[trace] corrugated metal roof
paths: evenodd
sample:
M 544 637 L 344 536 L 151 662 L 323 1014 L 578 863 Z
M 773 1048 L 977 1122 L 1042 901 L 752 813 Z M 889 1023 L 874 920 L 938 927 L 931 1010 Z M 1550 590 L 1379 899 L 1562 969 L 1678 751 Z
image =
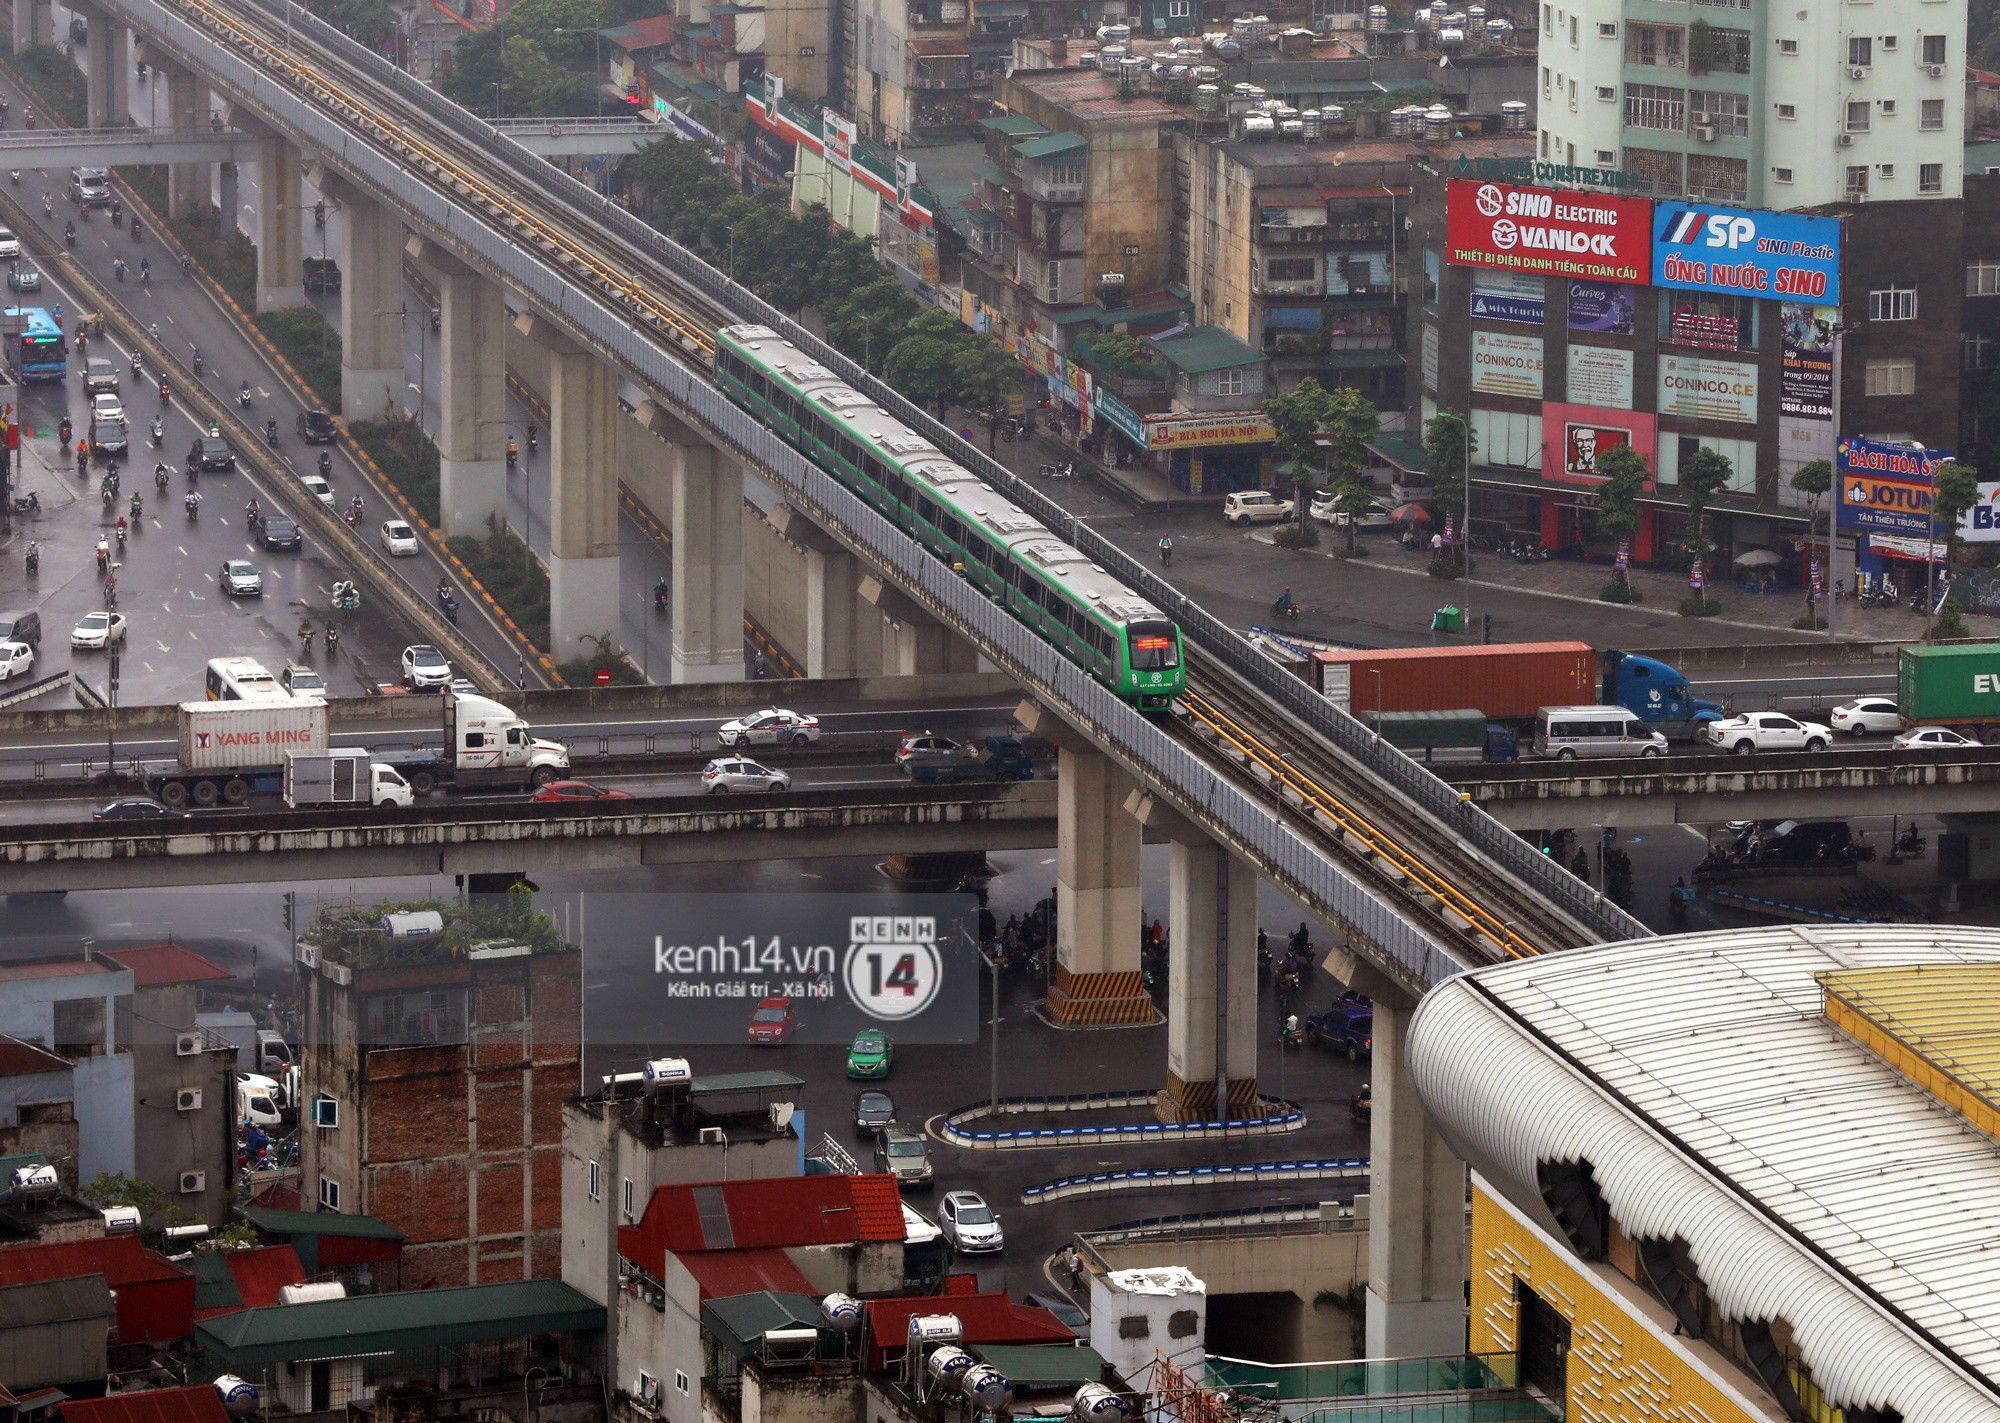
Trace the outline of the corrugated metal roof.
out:
M 977 1347 L 981 1359 L 1001 1371 L 1017 1390 L 1028 1388 L 1075 1388 L 1085 1383 L 1103 1383 L 1106 1363 L 1103 1357 L 1087 1345 L 1011 1345 L 988 1344 Z
M 702 1326 L 737 1358 L 744 1358 L 756 1353 L 764 1334 L 775 1328 L 817 1325 L 818 1303 L 810 1293 L 760 1291 L 724 1298 L 711 1299 L 702 1309 Z
M 402 1240 L 407 1238 L 404 1233 L 374 1217 L 301 1210 L 286 1210 L 264 1207 L 247 1207 L 242 1213 L 256 1228 L 271 1234 L 332 1236 Z
M 900 1358 L 906 1347 L 908 1319 L 915 1314 L 950 1313 L 959 1319 L 967 1346 L 998 1344 L 1071 1344 L 1077 1336 L 1044 1308 L 1017 1304 L 1003 1293 L 990 1293 L 952 1296 L 947 1304 L 934 1295 L 885 1298 L 869 1300 L 866 1317 L 869 1340 L 868 1369 L 883 1369 L 890 1355 Z
M 1264 355 L 1221 328 L 1202 326 L 1188 329 L 1175 335 L 1152 338 L 1151 342 L 1171 364 L 1188 373 L 1199 374 L 1220 369 L 1259 365 L 1266 361 Z
M 11 1329 L 76 1320 L 112 1316 L 115 1306 L 109 1287 L 101 1273 L 0 1288 L 0 1329 Z
M 79 1241 L 19 1245 L 0 1248 L 0 1286 L 102 1273 L 113 1290 L 145 1282 L 184 1278 L 187 1272 L 146 1248 L 136 1234 Z
M 188 1265 L 196 1277 L 196 1302 L 197 1319 L 236 1309 L 276 1304 L 282 1287 L 306 1280 L 307 1273 L 292 1245 L 282 1244 L 243 1250 L 197 1252 Z
M 901 1207 L 893 1180 L 886 1176 L 815 1176 L 668 1185 L 656 1189 L 637 1225 L 619 1228 L 619 1252 L 645 1270 L 658 1271 L 666 1251 L 685 1257 L 703 1251 L 769 1248 L 903 1239 Z
M 1031 138 L 1018 144 L 1014 150 L 1019 157 L 1030 159 L 1044 159 L 1085 149 L 1088 143 L 1082 136 L 1071 133 L 1053 133 L 1043 136 Z
M 234 976 L 210 961 L 178 945 L 168 944 L 136 948 L 104 951 L 104 957 L 133 972 L 135 988 L 141 988 L 230 979 Z
M 73 1071 L 73 1065 L 70 1061 L 32 1044 L 10 1037 L 0 1036 L 0 1076 L 20 1076 Z
M 356 1296 L 344 1299 L 247 1309 L 196 1323 L 196 1340 L 230 1368 L 278 1361 L 353 1356 L 401 1349 L 546 1334 L 603 1330 L 606 1310 L 560 1281 L 541 1279 L 451 1288 Z
M 1906 1423 L 1968 1423 L 2000 1416 L 2000 1273 L 1992 1266 L 2000 1204 L 2000 1148 L 1826 1021 L 1819 974 L 1922 964 L 2000 966 L 2000 933 L 1980 929 L 1803 927 L 1689 935 L 1581 950 L 1480 970 L 1446 982 L 1427 996 L 1410 1030 L 1409 1073 L 1451 1146 L 1530 1216 L 1545 1220 L 1536 1170 L 1544 1162 L 1589 1160 L 1610 1211 L 1629 1238 L 1685 1239 L 1704 1285 L 1727 1318 L 1787 1320 L 1799 1355 L 1831 1406 L 1894 1409 Z
M 161 1389 L 107 1396 L 99 1399 L 65 1402 L 59 1410 L 65 1423 L 228 1423 L 228 1416 L 213 1385 L 194 1385 L 180 1388 Z
M 788 1293 L 809 1293 L 812 1286 L 781 1248 L 697 1252 L 677 1257 L 695 1278 L 702 1300 L 724 1298 L 761 1292 Z
M 1823 975 L 1820 981 L 1829 999 L 1847 1005 L 1884 1040 L 1872 1041 L 1873 1033 L 1849 1032 L 1898 1070 L 1922 1083 L 1924 1063 L 1931 1065 L 1952 1085 L 1936 1093 L 1992 1136 L 2000 1105 L 2000 964 L 1930 964 L 1842 970 Z

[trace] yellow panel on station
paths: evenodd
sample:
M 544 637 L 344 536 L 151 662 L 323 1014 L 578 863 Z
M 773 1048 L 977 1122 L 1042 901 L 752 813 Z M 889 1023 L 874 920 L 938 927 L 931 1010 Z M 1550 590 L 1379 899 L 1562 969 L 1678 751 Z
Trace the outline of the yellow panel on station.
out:
M 1939 962 L 1829 972 L 1816 976 L 1824 992 L 1824 1014 L 1829 1023 L 1987 1134 L 2000 1140 L 2000 995 L 2000 965 Z

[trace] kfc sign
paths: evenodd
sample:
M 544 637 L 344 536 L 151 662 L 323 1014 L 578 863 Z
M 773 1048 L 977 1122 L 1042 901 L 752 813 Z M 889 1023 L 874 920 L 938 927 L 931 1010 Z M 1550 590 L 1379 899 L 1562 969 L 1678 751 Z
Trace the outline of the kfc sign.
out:
M 1600 467 L 1604 456 L 1615 448 L 1630 446 L 1652 470 L 1657 442 L 1657 417 L 1647 413 L 1549 401 L 1543 405 L 1544 453 L 1543 473 L 1546 480 L 1575 484 L 1598 484 L 1606 478 Z M 1653 483 L 1649 477 L 1644 487 L 1650 489 Z
M 1646 200 L 1455 179 L 1448 189 L 1447 256 L 1449 263 L 1587 280 L 1648 284 L 1651 270 L 1651 204 Z

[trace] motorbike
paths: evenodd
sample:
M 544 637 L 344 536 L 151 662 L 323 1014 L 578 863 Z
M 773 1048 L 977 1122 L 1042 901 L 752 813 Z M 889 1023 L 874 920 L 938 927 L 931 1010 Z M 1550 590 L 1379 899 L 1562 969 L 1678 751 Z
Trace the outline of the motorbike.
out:
M 32 578 L 38 574 L 40 559 L 40 554 L 38 546 L 31 543 L 26 552 L 25 557 L 26 574 Z
M 164 493 L 168 486 L 169 480 L 169 473 L 164 465 L 158 465 L 155 470 L 154 479 L 156 490 Z
M 158 448 L 163 444 L 164 430 L 163 422 L 156 416 L 149 425 L 149 439 L 151 447 Z
M 135 217 L 130 227 L 132 239 L 135 244 L 141 243 L 143 239 L 143 227 L 141 222 Z
M 1289 1029 L 1281 1026 L 1279 1032 L 1279 1041 L 1282 1048 L 1294 1051 L 1302 1050 L 1305 1044 L 1305 1033 L 1302 1027 Z
M 122 205 L 114 202 L 110 210 L 111 217 L 114 227 L 120 227 L 123 223 L 123 214 Z
M 117 582 L 115 575 L 106 578 L 102 588 L 102 594 L 106 608 L 115 611 L 118 605 Z
M 245 508 L 246 528 L 254 530 L 261 509 L 254 502 Z
M 129 505 L 129 516 L 132 522 L 136 526 L 143 516 L 143 501 L 141 496 L 136 493 L 131 497 Z
M 655 608 L 657 612 L 666 612 L 670 605 L 670 590 L 666 588 L 655 587 Z
M 1685 922 L 1688 917 L 1689 909 L 1695 897 L 1695 890 L 1684 883 L 1678 882 L 1668 890 L 1669 910 L 1670 917 L 1676 922 Z
M 324 478 L 330 476 L 332 468 L 332 458 L 330 452 L 322 450 L 318 457 L 318 472 Z
M 527 427 L 526 436 L 527 449 L 530 453 L 534 453 L 538 450 L 539 436 L 538 427 L 532 424 Z
M 324 201 L 317 201 L 314 208 L 315 227 L 322 229 L 326 226 L 326 207 Z
M 246 380 L 241 385 L 237 396 L 240 408 L 248 409 L 252 402 L 252 393 L 249 384 Z
M 507 468 L 511 471 L 516 467 L 519 455 L 519 445 L 510 437 L 507 442 L 505 457 Z
M 12 503 L 14 513 L 40 513 L 40 506 L 38 493 L 32 491 L 24 496 L 14 496 Z
M 115 538 L 117 546 L 122 549 L 126 543 L 128 532 L 126 525 L 121 521 L 115 528 Z
M 280 440 L 278 423 L 275 418 L 267 419 L 265 430 L 265 437 L 270 447 L 278 448 Z
M 200 495 L 190 492 L 184 499 L 184 508 L 188 519 L 191 523 L 197 519 L 200 502 Z
M 452 625 L 456 626 L 459 607 L 458 600 L 448 592 L 440 593 L 439 602 L 441 610 Z
M 1372 1098 L 1369 1085 L 1365 1083 L 1360 1091 L 1350 1097 L 1350 1113 L 1356 1121 L 1365 1124 L 1370 1122 L 1372 1114 Z
M 1299 606 L 1288 590 L 1274 601 L 1272 609 L 1274 615 L 1284 617 L 1296 619 L 1299 612 Z
M 337 629 L 330 627 L 325 632 L 325 643 L 327 655 L 331 658 L 336 654 L 339 640 L 339 634 Z
M 310 658 L 312 644 L 314 632 L 310 624 L 302 624 L 299 629 L 300 647 L 300 655 L 302 661 Z
M 345 613 L 352 613 L 359 610 L 360 602 L 357 586 L 352 581 L 344 580 L 335 583 L 331 590 L 331 602 L 334 610 Z
M 204 360 L 199 348 L 195 348 L 192 353 L 191 362 L 192 369 L 197 376 L 203 372 Z
M 76 245 L 76 232 L 74 223 L 70 222 L 65 224 L 64 239 L 66 247 L 73 249 Z
M 344 516 L 349 528 L 357 528 L 360 517 L 360 510 L 350 506 Z
M 125 281 L 127 273 L 127 266 L 122 258 L 114 259 L 112 267 L 115 280 L 121 284 Z
M 1925 858 L 1927 851 L 1927 839 L 1917 833 L 1915 826 L 1910 826 L 1892 844 L 1888 858 L 1891 863 L 1907 860 Z

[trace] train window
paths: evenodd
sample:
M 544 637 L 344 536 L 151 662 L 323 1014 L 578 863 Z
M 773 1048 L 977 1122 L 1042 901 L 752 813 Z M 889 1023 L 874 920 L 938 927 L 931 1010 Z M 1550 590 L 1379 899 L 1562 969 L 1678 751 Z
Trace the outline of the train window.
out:
M 919 520 L 935 527 L 938 521 L 938 509 L 934 502 L 926 496 L 919 494 L 915 506 Z
M 1179 666 L 1179 653 L 1172 625 L 1165 622 L 1134 623 L 1128 629 L 1131 665 L 1134 671 L 1159 671 Z

